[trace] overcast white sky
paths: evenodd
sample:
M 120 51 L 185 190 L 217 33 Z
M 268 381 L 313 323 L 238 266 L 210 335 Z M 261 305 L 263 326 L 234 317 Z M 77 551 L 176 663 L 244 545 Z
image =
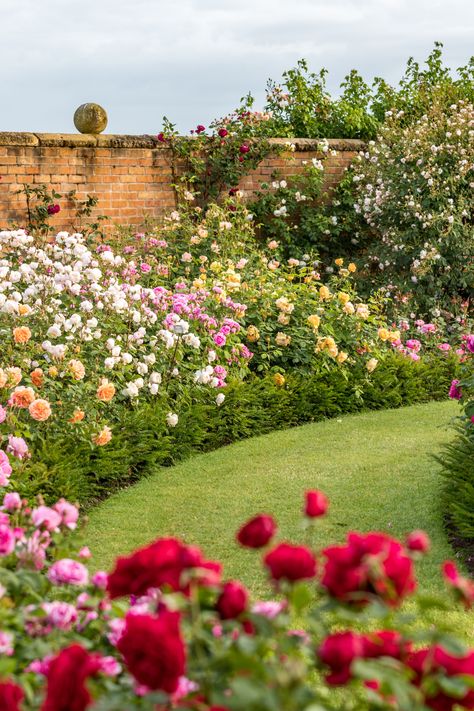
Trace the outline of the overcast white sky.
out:
M 474 0 L 0 0 L 0 130 L 63 132 L 74 132 L 72 118 L 75 108 L 88 100 L 102 104 L 109 113 L 108 133 L 158 133 L 164 114 L 177 123 L 182 132 L 229 112 L 250 89 L 261 108 L 267 77 L 279 79 L 284 70 L 295 65 L 298 58 L 306 57 L 314 71 L 325 65 L 330 71 L 328 86 L 334 91 L 350 68 L 358 68 L 367 79 L 379 74 L 393 83 L 399 78 L 410 54 L 423 61 L 436 40 L 444 42 L 446 60 L 452 68 L 466 63 L 474 52 Z

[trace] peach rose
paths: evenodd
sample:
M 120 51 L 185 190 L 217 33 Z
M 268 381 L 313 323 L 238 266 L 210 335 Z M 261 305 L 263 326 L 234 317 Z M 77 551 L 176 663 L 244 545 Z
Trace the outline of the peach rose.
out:
M 32 334 L 30 329 L 26 325 L 21 327 L 17 327 L 13 329 L 13 337 L 16 344 L 24 344 L 28 342 L 31 338 Z
M 73 358 L 69 363 L 68 366 L 72 376 L 76 380 L 82 380 L 85 375 L 85 368 L 82 362 Z
M 9 402 L 10 402 L 12 406 L 20 408 L 27 408 L 35 399 L 35 394 L 34 390 L 30 387 L 20 386 L 15 389 L 11 394 Z
M 44 374 L 42 369 L 40 368 L 35 368 L 30 374 L 30 375 L 33 385 L 38 388 L 42 386 L 44 381 Z
M 116 390 L 115 386 L 106 379 L 103 379 L 100 384 L 97 390 L 97 398 L 104 402 L 109 402 L 114 397 Z
M 69 420 L 70 423 L 75 424 L 83 420 L 85 416 L 85 412 L 80 409 L 76 409 L 73 414 L 73 415 Z
M 43 399 L 35 399 L 29 406 L 29 412 L 32 418 L 37 421 L 44 421 L 48 419 L 51 415 L 51 409 L 50 405 L 48 401 Z
M 112 437 L 112 433 L 110 427 L 104 426 L 102 430 L 92 439 L 94 443 L 99 446 L 103 446 L 109 443 Z

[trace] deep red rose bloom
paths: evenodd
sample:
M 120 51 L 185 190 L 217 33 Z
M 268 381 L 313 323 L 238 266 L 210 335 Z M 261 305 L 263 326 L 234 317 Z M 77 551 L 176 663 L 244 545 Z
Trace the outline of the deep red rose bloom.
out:
M 345 602 L 367 603 L 364 593 L 376 594 L 388 604 L 396 606 L 405 596 L 414 591 L 416 587 L 413 564 L 400 542 L 384 534 L 378 533 L 361 534 L 357 533 L 349 533 L 346 545 L 329 547 L 322 552 L 326 555 L 322 584 L 332 596 Z
M 125 631 L 117 643 L 117 647 L 123 656 L 128 669 L 137 681 L 151 689 L 174 693 L 178 686 L 179 678 L 185 674 L 186 655 L 184 643 L 180 633 L 179 621 L 180 617 L 179 613 L 164 611 L 159 616 L 127 614 Z
M 466 608 L 470 608 L 474 602 L 474 582 L 468 578 L 460 575 L 455 564 L 451 561 L 445 561 L 442 567 L 443 575 L 445 582 L 455 590 L 459 598 L 464 604 Z
M 224 138 L 228 135 L 228 131 L 224 128 L 220 128 L 218 132 L 219 137 Z
M 205 131 L 206 130 L 204 126 L 202 125 L 198 125 L 196 129 L 196 132 L 199 134 Z
M 202 585 L 213 585 L 219 582 L 221 568 L 220 564 L 204 560 L 199 549 L 195 547 L 188 547 L 178 540 L 173 538 L 163 538 L 158 540 L 146 547 L 136 551 L 129 556 L 117 559 L 114 571 L 108 577 L 107 588 L 110 598 L 133 595 L 142 596 L 151 588 L 166 587 L 174 591 L 187 591 L 190 577 L 194 577 Z
M 224 586 L 216 604 L 216 608 L 220 616 L 223 620 L 236 618 L 246 610 L 249 598 L 247 589 L 238 581 L 229 581 Z
M 327 637 L 321 645 L 318 651 L 318 655 L 322 662 L 330 668 L 331 672 L 325 677 L 327 682 L 331 685 L 338 685 L 347 683 L 351 675 L 350 670 L 352 662 L 357 658 L 362 658 L 364 650 L 364 643 L 361 635 L 349 631 L 336 633 Z
M 452 711 L 453 707 L 458 705 L 466 709 L 474 709 L 474 691 L 470 690 L 461 698 L 455 698 L 449 695 L 444 690 L 440 690 L 437 684 L 426 683 L 429 677 L 433 676 L 434 679 L 440 675 L 448 677 L 455 677 L 459 675 L 474 676 L 474 652 L 472 651 L 461 657 L 456 657 L 446 652 L 442 646 L 436 645 L 435 647 L 422 649 L 412 653 L 406 661 L 407 666 L 412 669 L 415 674 L 414 683 L 419 686 L 423 685 L 425 692 L 424 704 L 435 711 Z
M 269 570 L 271 577 L 275 580 L 285 579 L 289 581 L 294 581 L 312 578 L 316 575 L 316 560 L 311 550 L 303 546 L 297 546 L 285 543 L 280 543 L 264 557 L 264 564 Z
M 166 138 L 163 132 L 160 132 L 157 136 L 157 140 L 163 143 L 167 142 L 166 141 Z
M 389 630 L 385 630 L 364 635 L 358 634 L 351 631 L 332 634 L 324 640 L 318 651 L 318 655 L 322 662 L 330 668 L 330 672 L 326 677 L 326 681 L 331 685 L 346 684 L 351 677 L 351 664 L 357 658 L 364 659 L 386 657 L 391 657 L 395 659 L 400 659 L 411 650 L 410 644 L 404 641 L 400 633 Z
M 275 520 L 271 516 L 262 514 L 254 517 L 241 527 L 237 534 L 237 540 L 241 545 L 252 548 L 260 548 L 265 546 L 275 534 L 277 527 Z
M 305 515 L 311 518 L 322 516 L 326 513 L 329 505 L 329 501 L 323 492 L 316 490 L 312 491 L 307 491 L 305 495 L 305 506 L 304 511 Z
M 57 204 L 51 204 L 47 206 L 47 211 L 49 215 L 53 215 L 59 213 L 60 209 L 61 209 L 59 205 Z
M 23 690 L 16 684 L 10 681 L 0 682 L 0 711 L 20 711 L 20 704 L 24 697 Z
M 242 144 L 239 148 L 239 150 L 241 154 L 245 154 L 249 152 L 250 151 L 250 147 L 246 144 Z
M 97 658 L 91 655 L 80 644 L 73 644 L 60 652 L 50 663 L 47 675 L 47 695 L 42 707 L 42 711 L 85 711 L 90 704 L 92 699 L 85 685 L 87 678 L 96 674 L 99 670 L 100 666 Z
M 407 547 L 410 551 L 414 551 L 424 553 L 428 552 L 431 544 L 429 536 L 424 531 L 420 530 L 415 530 L 410 533 L 407 537 L 406 542 Z

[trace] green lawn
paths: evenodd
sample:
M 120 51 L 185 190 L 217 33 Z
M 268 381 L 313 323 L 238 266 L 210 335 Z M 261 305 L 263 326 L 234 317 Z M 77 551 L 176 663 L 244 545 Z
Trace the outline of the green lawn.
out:
M 115 495 L 91 512 L 86 531 L 86 542 L 94 553 L 95 568 L 109 568 L 115 557 L 162 535 L 174 535 L 201 546 L 207 555 L 222 560 L 228 577 L 238 576 L 258 594 L 264 593 L 263 580 L 255 555 L 234 545 L 234 534 L 240 523 L 256 512 L 272 512 L 277 518 L 282 538 L 303 540 L 299 516 L 304 491 L 309 488 L 321 488 L 331 499 L 330 514 L 317 525 L 316 545 L 342 540 L 348 530 L 384 530 L 401 537 L 414 528 L 422 528 L 430 534 L 433 544 L 432 555 L 419 566 L 419 576 L 423 584 L 432 591 L 443 590 L 438 568 L 444 559 L 454 556 L 443 531 L 440 498 L 441 482 L 431 456 L 451 435 L 447 425 L 458 410 L 453 402 L 441 402 L 395 410 L 365 413 L 277 432 L 238 443 L 211 453 L 196 456 L 173 468 L 161 469 L 154 475 Z

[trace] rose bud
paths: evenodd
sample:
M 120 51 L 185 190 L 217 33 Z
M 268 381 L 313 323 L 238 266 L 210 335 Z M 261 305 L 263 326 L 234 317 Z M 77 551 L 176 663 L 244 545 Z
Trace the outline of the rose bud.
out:
M 311 491 L 307 491 L 305 495 L 305 505 L 304 512 L 307 517 L 314 518 L 326 514 L 329 503 L 327 498 L 323 492 L 316 490 Z
M 236 618 L 246 610 L 248 602 L 248 593 L 245 587 L 239 581 L 228 581 L 224 586 L 216 604 L 216 608 L 222 620 L 232 619 Z
M 237 534 L 237 541 L 243 546 L 251 548 L 259 548 L 263 547 L 268 543 L 275 533 L 277 529 L 276 523 L 271 516 L 262 514 L 256 516 L 243 525 Z
M 430 548 L 431 544 L 429 536 L 425 532 L 421 530 L 415 530 L 408 535 L 406 541 L 407 548 L 411 551 L 415 551 L 423 553 L 427 553 Z
M 250 151 L 250 147 L 246 144 L 242 144 L 239 149 L 239 150 L 241 154 L 245 154 L 249 152 Z

